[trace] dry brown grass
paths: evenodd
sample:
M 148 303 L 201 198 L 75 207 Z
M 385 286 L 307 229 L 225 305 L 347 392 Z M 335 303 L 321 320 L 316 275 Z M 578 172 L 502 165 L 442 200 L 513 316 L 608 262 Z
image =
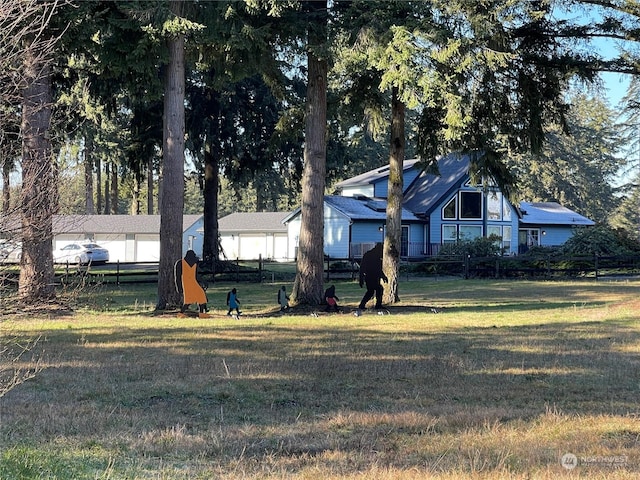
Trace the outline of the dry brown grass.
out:
M 640 476 L 640 424 L 638 417 L 640 330 L 637 311 L 640 283 L 618 285 L 517 282 L 460 282 L 415 286 L 391 316 L 256 316 L 243 319 L 181 319 L 140 314 L 83 313 L 65 317 L 21 319 L 10 328 L 30 338 L 37 332 L 44 337 L 43 372 L 0 399 L 0 478 L 235 479 L 281 478 L 302 479 L 524 479 L 587 478 L 628 479 Z M 577 455 L 580 464 L 573 470 L 564 469 L 559 460 L 568 452 Z M 539 291 L 533 299 L 529 291 L 533 286 Z

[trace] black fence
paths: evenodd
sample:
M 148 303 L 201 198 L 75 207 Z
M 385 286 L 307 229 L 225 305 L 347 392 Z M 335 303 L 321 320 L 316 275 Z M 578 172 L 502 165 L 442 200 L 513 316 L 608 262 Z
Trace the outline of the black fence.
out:
M 407 263 L 405 268 L 416 274 L 433 274 L 461 276 L 465 278 L 555 278 L 570 277 L 591 278 L 640 275 L 640 255 L 610 256 L 593 255 L 587 256 L 530 256 L 526 255 L 516 256 L 508 256 L 474 257 L 468 256 L 437 256 L 418 262 Z
M 588 278 L 640 276 L 640 255 L 614 256 L 531 256 L 527 255 L 482 257 L 437 255 L 429 258 L 415 261 L 405 260 L 401 261 L 401 278 L 415 278 L 433 276 L 455 276 L 463 278 Z M 56 283 L 62 285 L 95 284 L 112 284 L 121 285 L 139 283 L 158 283 L 158 263 L 146 263 L 114 262 L 103 265 L 68 265 L 56 268 Z M 291 282 L 295 278 L 296 266 L 295 262 L 271 262 L 260 258 L 255 260 L 236 260 L 217 263 L 214 268 L 203 263 L 198 268 L 199 279 L 204 285 L 218 282 Z M 359 271 L 358 259 L 325 257 L 324 272 L 326 280 L 357 280 Z M 4 287 L 17 288 L 19 269 L 18 265 L 4 266 L 0 269 L 0 282 Z

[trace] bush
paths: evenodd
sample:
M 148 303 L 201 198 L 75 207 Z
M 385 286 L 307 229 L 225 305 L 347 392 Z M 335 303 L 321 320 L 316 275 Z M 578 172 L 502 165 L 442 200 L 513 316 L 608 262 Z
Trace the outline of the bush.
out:
M 333 272 L 358 272 L 360 267 L 358 262 L 344 261 L 339 261 L 329 264 L 329 270 Z
M 586 228 L 578 230 L 562 247 L 562 253 L 566 255 L 602 255 L 606 256 L 621 255 L 631 255 L 640 253 L 640 242 L 630 237 L 628 233 L 621 229 L 615 229 L 605 225 L 601 225 L 591 228 Z
M 497 242 L 501 239 L 496 236 L 492 235 L 486 238 L 480 237 L 470 240 L 461 240 L 455 243 L 449 243 L 442 245 L 438 252 L 438 256 L 450 256 L 461 255 L 465 256 L 470 255 L 473 257 L 482 257 L 495 256 L 500 253 L 500 248 Z

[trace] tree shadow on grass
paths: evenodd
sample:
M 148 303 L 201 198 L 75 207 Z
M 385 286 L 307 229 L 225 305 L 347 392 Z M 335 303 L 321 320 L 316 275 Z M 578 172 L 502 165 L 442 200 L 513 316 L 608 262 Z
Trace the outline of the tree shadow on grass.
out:
M 267 323 L 171 323 L 155 328 L 95 328 L 42 332 L 48 337 L 49 366 L 37 377 L 2 399 L 3 425 L 1 430 L 14 436 L 46 441 L 65 437 L 116 438 L 144 456 L 192 455 L 232 464 L 241 456 L 255 459 L 299 456 L 308 460 L 337 450 L 360 456 L 365 448 L 377 450 L 375 457 L 362 457 L 364 462 L 376 458 L 391 466 L 400 462 L 393 439 L 403 435 L 417 442 L 423 435 L 455 434 L 490 425 L 531 421 L 551 410 L 574 416 L 626 415 L 637 410 L 637 380 L 640 370 L 637 353 L 640 331 L 622 322 L 559 322 L 510 327 L 480 327 L 446 328 L 410 332 L 387 328 L 384 322 L 323 326 L 306 324 Z M 628 435 L 640 435 L 640 429 Z

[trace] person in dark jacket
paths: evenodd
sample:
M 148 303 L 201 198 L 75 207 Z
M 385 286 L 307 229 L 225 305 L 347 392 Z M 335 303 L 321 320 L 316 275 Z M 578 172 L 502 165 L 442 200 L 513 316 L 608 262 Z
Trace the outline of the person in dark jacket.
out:
M 362 299 L 359 305 L 359 311 L 365 309 L 367 302 L 375 296 L 375 309 L 382 309 L 383 288 L 381 280 L 387 283 L 388 279 L 384 273 L 382 268 L 383 252 L 383 247 L 382 243 L 377 243 L 375 247 L 365 253 L 361 262 L 359 274 L 359 284 L 361 288 L 366 285 L 367 290 Z

